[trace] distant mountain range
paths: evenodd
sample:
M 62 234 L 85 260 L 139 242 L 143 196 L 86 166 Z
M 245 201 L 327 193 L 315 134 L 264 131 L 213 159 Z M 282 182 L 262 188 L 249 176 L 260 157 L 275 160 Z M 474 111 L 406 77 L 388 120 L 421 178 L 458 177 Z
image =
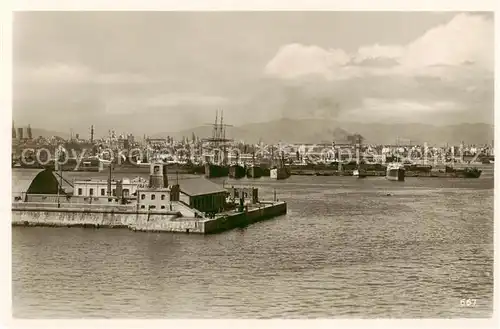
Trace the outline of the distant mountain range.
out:
M 494 138 L 494 128 L 493 124 L 475 123 L 470 123 L 442 126 L 436 126 L 425 124 L 417 124 L 405 123 L 397 124 L 337 122 L 315 119 L 282 119 L 261 123 L 253 123 L 226 128 L 226 137 L 237 141 L 242 140 L 248 143 L 256 143 L 260 140 L 264 143 L 276 143 L 280 142 L 299 143 L 330 143 L 334 141 L 338 143 L 347 142 L 348 137 L 356 133 L 362 135 L 365 143 L 380 144 L 395 144 L 399 138 L 401 144 L 407 143 L 420 144 L 425 143 L 442 145 L 447 143 L 456 145 L 463 141 L 468 144 L 490 144 Z M 159 138 L 169 136 L 176 138 L 191 137 L 193 133 L 200 138 L 207 138 L 212 136 L 212 126 L 200 126 L 177 132 L 168 132 L 152 134 L 151 137 Z M 32 128 L 32 134 L 34 138 L 41 136 L 48 138 L 52 136 L 57 136 L 68 139 L 70 134 L 51 131 L 43 129 Z
M 235 127 L 227 127 L 226 132 L 226 137 L 251 143 L 256 143 L 260 140 L 265 143 L 273 143 L 282 142 L 297 143 L 346 142 L 349 136 L 356 133 L 364 137 L 365 143 L 380 144 L 395 144 L 398 139 L 400 143 L 424 144 L 423 143 L 443 145 L 447 143 L 452 144 L 459 144 L 462 140 L 467 144 L 490 144 L 494 138 L 494 126 L 490 124 L 478 123 L 468 123 L 444 126 L 436 126 L 425 124 L 402 123 L 398 124 L 339 122 L 315 119 L 282 119 L 263 123 L 253 123 Z M 212 126 L 200 126 L 194 128 L 178 132 L 163 133 L 155 134 L 154 137 L 162 137 L 171 136 L 175 138 L 191 137 L 193 133 L 200 138 L 212 137 Z

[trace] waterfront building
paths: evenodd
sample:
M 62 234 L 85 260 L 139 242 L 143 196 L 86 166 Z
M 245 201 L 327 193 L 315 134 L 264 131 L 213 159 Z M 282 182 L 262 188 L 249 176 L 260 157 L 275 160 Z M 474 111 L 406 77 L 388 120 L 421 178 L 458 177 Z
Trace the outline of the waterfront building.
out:
M 193 208 L 201 212 L 217 212 L 225 208 L 227 194 L 227 190 L 215 183 L 201 177 L 187 178 L 181 180 L 181 186 L 178 179 L 175 184 L 169 184 L 167 173 L 167 165 L 153 162 L 150 166 L 150 172 L 149 183 L 139 178 L 131 180 L 125 178 L 120 180 L 94 180 L 90 179 L 86 180 L 75 180 L 73 183 L 73 196 L 83 197 L 82 200 L 94 203 L 112 203 L 119 202 L 129 204 L 136 204 L 138 209 L 154 210 L 171 210 L 173 202 L 177 204 L 182 203 L 186 206 Z
M 125 178 L 121 180 L 111 180 L 111 183 L 107 180 L 94 180 L 90 179 L 86 180 L 74 180 L 74 196 L 94 197 L 99 196 L 117 196 L 117 186 L 121 189 L 123 197 L 128 197 L 132 196 L 137 195 L 137 190 L 142 187 L 146 187 L 148 185 L 138 180 L 130 180 Z M 108 192 L 111 187 L 111 193 Z
M 137 204 L 139 209 L 148 209 L 150 210 L 155 209 L 164 210 L 168 210 L 172 211 L 172 201 L 179 201 L 179 185 L 173 185 L 173 186 L 158 188 L 142 188 L 138 189 L 137 196 Z
M 140 209 L 149 209 L 172 210 L 172 202 L 176 202 L 179 201 L 179 185 L 177 184 L 169 186 L 166 165 L 158 163 L 152 163 L 150 166 L 150 178 L 148 188 L 143 187 L 143 186 L 137 189 L 137 207 Z
M 180 188 L 180 200 L 191 207 L 203 212 L 217 212 L 225 207 L 226 199 L 228 193 L 226 189 L 211 181 L 205 178 L 193 178 L 191 179 L 183 179 Z

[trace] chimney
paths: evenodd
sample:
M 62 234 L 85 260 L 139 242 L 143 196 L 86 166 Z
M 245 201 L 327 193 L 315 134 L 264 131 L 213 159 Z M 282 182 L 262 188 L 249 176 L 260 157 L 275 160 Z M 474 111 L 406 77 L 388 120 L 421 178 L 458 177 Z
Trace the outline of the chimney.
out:
M 27 130 L 27 138 L 31 140 L 32 138 L 32 131 L 30 125 L 28 125 Z
M 180 189 L 179 184 L 176 184 L 171 186 L 170 195 L 170 201 L 179 201 L 180 199 Z
M 16 131 L 14 123 L 14 120 L 12 123 L 12 138 L 13 140 L 16 139 Z
M 21 127 L 19 128 L 17 128 L 18 133 L 17 134 L 18 139 L 22 140 L 23 138 L 23 128 Z
M 116 195 L 120 200 L 123 196 L 123 182 L 122 180 L 118 180 L 116 183 Z
M 112 166 L 113 165 L 109 164 L 109 170 L 107 182 L 107 195 L 110 196 L 112 195 Z M 99 160 L 100 166 L 100 167 L 102 166 L 102 162 L 100 161 Z
M 168 169 L 166 164 L 164 164 L 163 167 L 163 186 L 164 188 L 168 188 L 169 184 L 168 179 Z

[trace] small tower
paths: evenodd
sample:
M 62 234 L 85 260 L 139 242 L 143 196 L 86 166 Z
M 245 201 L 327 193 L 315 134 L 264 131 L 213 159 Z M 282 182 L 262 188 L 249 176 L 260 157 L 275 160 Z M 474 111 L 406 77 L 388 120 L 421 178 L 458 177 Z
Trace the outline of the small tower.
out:
M 32 132 L 31 127 L 32 126 L 28 125 L 27 130 L 27 137 L 30 141 L 32 138 Z
M 150 170 L 150 175 L 149 188 L 164 188 L 165 186 L 163 171 L 164 167 L 161 163 L 151 163 Z

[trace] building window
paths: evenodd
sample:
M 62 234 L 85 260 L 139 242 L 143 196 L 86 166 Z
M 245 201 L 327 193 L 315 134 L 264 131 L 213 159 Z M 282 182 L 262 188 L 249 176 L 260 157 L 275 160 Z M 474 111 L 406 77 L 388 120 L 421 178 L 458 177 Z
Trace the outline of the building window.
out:
M 141 205 L 141 209 L 144 209 L 145 207 L 145 205 Z
M 124 189 L 123 191 L 123 195 L 124 197 L 128 197 L 130 193 L 129 189 Z
M 82 188 L 78 188 L 78 195 L 82 195 L 83 193 Z
M 95 189 L 91 188 L 89 190 L 89 195 L 92 196 L 94 195 L 94 190 Z
M 146 194 L 142 194 L 141 197 L 142 200 L 144 200 L 146 196 L 144 195 Z
M 151 205 L 150 204 L 149 209 L 154 209 L 157 207 L 155 205 Z
M 101 196 L 105 196 L 105 189 L 101 189 Z
M 165 205 L 163 205 L 162 204 L 161 209 L 165 209 Z
M 161 200 L 165 200 L 165 194 L 162 194 L 161 196 Z
M 151 200 L 155 200 L 155 194 L 151 194 Z
M 112 195 L 115 196 L 116 196 L 116 189 L 113 189 L 112 191 Z

